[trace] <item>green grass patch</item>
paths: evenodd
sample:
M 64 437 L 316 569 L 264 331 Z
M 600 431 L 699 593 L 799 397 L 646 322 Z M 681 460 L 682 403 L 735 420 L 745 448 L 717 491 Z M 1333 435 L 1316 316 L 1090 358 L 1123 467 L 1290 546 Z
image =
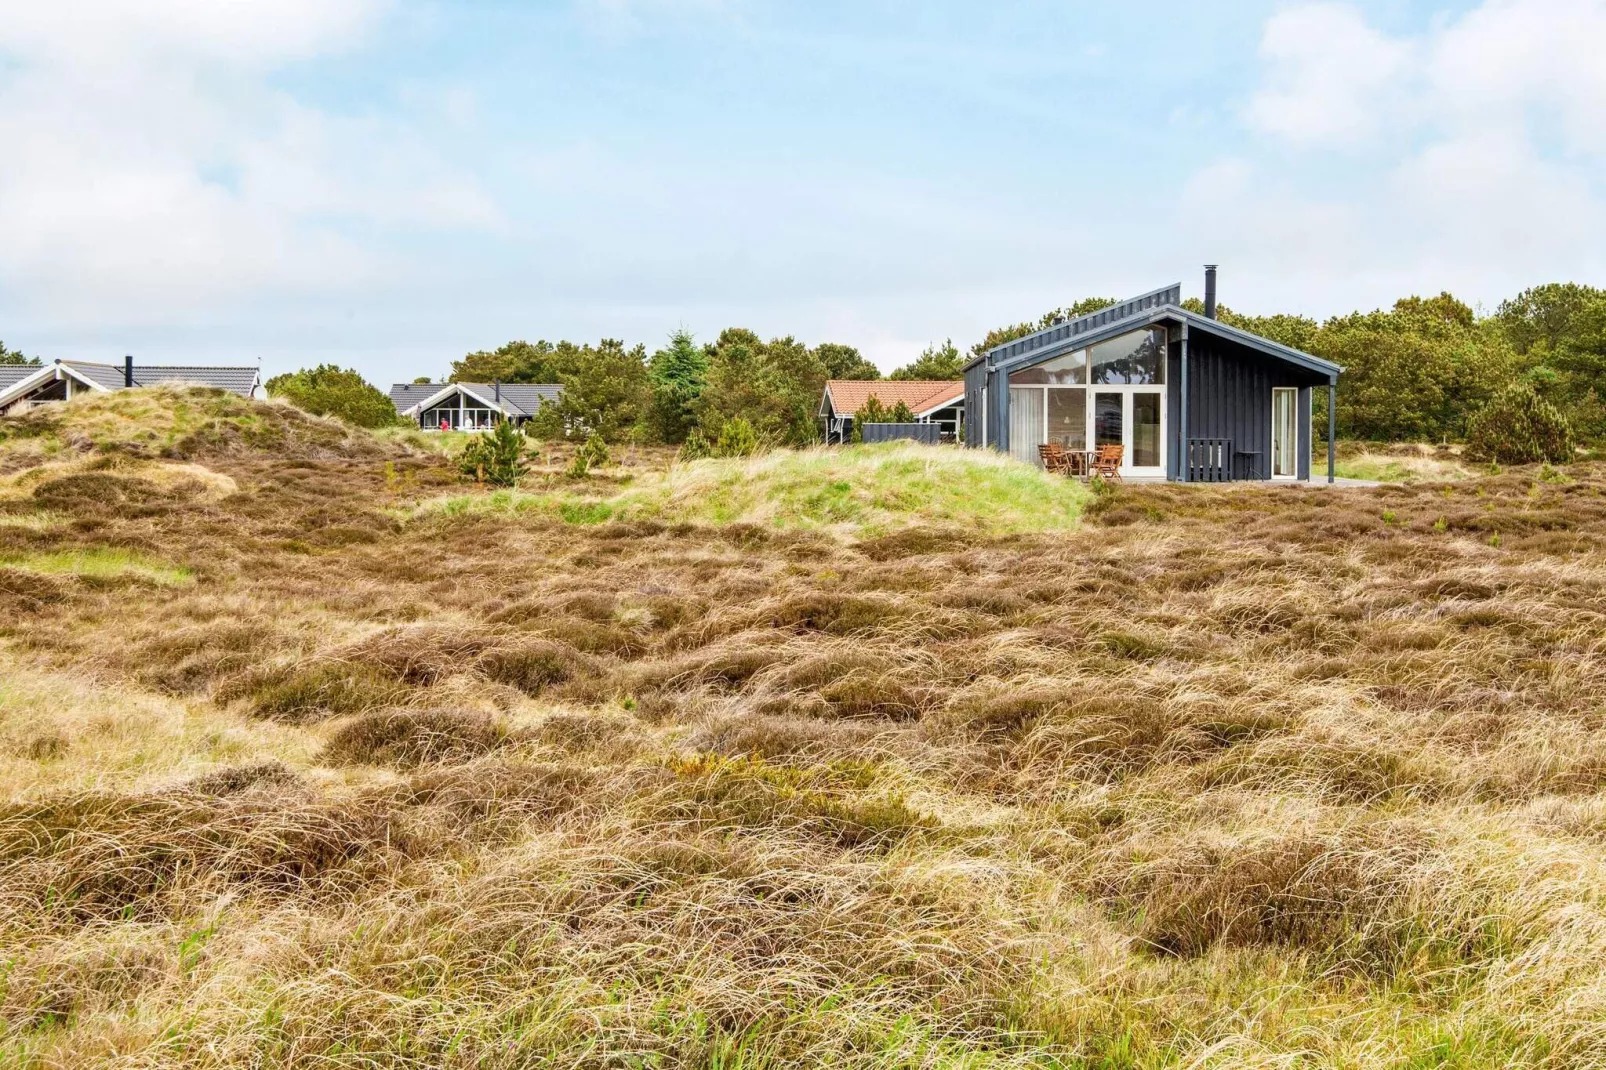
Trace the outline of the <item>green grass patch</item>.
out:
M 0 557 L 0 565 L 43 575 L 69 575 L 89 580 L 138 579 L 166 586 L 184 586 L 194 581 L 193 570 L 125 550 L 94 548 L 90 549 L 32 553 Z
M 1456 481 L 1471 478 L 1479 474 L 1456 457 L 1409 447 L 1378 446 L 1375 450 L 1347 444 L 1341 445 L 1334 473 L 1340 478 L 1389 483 Z M 1318 480 L 1327 477 L 1328 467 L 1325 452 L 1320 452 L 1311 459 L 1312 478 Z
M 597 524 L 612 520 L 712 525 L 753 524 L 785 530 L 834 530 L 865 539 L 924 524 L 956 525 L 991 535 L 1060 530 L 1074 526 L 1091 494 L 1086 486 L 988 451 L 896 443 L 776 452 L 752 459 L 708 460 L 679 465 L 607 497 L 565 492 L 538 494 L 512 491 L 447 497 L 422 506 L 417 516 L 507 512 L 548 515 L 573 524 Z

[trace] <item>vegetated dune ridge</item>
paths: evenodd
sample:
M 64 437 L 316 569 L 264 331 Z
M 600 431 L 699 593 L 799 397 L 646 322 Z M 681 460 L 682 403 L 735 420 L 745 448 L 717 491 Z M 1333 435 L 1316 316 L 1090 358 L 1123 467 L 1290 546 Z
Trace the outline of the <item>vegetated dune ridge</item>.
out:
M 847 450 L 823 447 L 778 451 L 752 458 L 683 463 L 610 489 L 566 486 L 541 492 L 515 491 L 470 495 L 454 494 L 426 501 L 420 511 L 450 515 L 478 512 L 542 513 L 580 525 L 623 521 L 707 525 L 754 524 L 778 531 L 829 531 L 855 539 L 887 535 L 913 527 L 960 526 L 973 534 L 998 535 L 1067 529 L 1075 525 L 1090 493 L 1084 484 L 1063 479 L 989 451 L 932 448 L 911 443 L 888 443 Z
M 1074 530 L 1014 535 L 926 523 L 870 538 L 753 524 L 569 523 L 546 510 L 422 508 L 461 489 L 438 457 L 273 406 L 195 392 L 96 398 L 0 425 L 0 1063 L 57 1067 L 1000 1066 L 1576 1066 L 1606 1063 L 1605 471 L 1582 468 L 1372 490 L 1129 487 L 1097 500 Z

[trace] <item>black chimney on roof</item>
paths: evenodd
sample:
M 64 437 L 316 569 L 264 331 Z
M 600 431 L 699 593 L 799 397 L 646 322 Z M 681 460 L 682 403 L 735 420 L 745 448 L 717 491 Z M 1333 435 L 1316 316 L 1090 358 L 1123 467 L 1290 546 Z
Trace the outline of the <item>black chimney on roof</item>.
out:
M 1217 264 L 1206 265 L 1204 307 L 1204 315 L 1208 318 L 1213 319 L 1217 318 Z
M 132 355 L 125 355 L 124 368 L 124 386 L 131 389 L 134 385 L 134 380 L 133 363 L 134 359 Z
M 501 401 L 500 382 L 499 377 L 495 382 L 494 386 L 495 390 L 495 400 L 497 405 L 500 406 Z

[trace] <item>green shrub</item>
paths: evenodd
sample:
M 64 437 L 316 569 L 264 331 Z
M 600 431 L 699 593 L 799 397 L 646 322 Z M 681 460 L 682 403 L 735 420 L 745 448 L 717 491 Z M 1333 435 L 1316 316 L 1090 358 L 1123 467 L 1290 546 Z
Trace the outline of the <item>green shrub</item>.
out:
M 735 458 L 753 456 L 765 452 L 765 444 L 751 422 L 741 416 L 722 423 L 717 439 L 711 442 L 699 428 L 689 434 L 679 453 L 679 460 L 691 461 L 709 458 Z
M 701 429 L 693 429 L 687 436 L 678 453 L 678 460 L 687 462 L 712 457 L 714 448 Z
M 1574 446 L 1571 426 L 1557 408 L 1540 396 L 1530 384 L 1518 381 L 1504 388 L 1470 418 L 1467 437 L 1467 455 L 1471 460 L 1511 464 L 1526 464 L 1543 462 L 1562 463 L 1572 459 Z
M 888 408 L 872 393 L 861 409 L 854 414 L 850 442 L 862 444 L 863 438 L 862 426 L 869 423 L 915 423 L 915 416 L 905 401 L 900 400 L 893 406 Z
M 459 465 L 462 472 L 481 483 L 507 487 L 514 486 L 529 470 L 523 462 L 524 437 L 508 421 L 501 421 L 490 432 L 478 435 L 466 446 L 459 458 Z
M 726 458 L 753 456 L 762 451 L 762 446 L 756 430 L 750 421 L 743 417 L 738 417 L 723 424 L 713 450 L 715 456 Z
M 386 395 L 365 381 L 357 372 L 332 365 L 321 365 L 312 369 L 304 369 L 270 378 L 265 385 L 268 395 L 287 400 L 304 411 L 321 416 L 332 416 L 359 427 L 372 428 L 390 426 L 400 422 L 395 407 Z
M 584 478 L 592 468 L 599 467 L 607 464 L 610 458 L 606 443 L 600 434 L 592 433 L 576 452 L 567 473 L 572 478 Z

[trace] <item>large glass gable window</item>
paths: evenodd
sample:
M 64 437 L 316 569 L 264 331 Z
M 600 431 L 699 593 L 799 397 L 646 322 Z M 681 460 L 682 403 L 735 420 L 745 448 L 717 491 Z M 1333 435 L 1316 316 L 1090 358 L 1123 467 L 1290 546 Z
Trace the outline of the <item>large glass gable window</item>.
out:
M 1146 385 L 1160 385 L 1164 383 L 1167 333 L 1163 328 L 1151 328 L 1129 333 L 1091 347 L 1088 352 L 1091 382 L 1095 384 Z
M 1081 350 L 1009 375 L 1011 385 L 1085 385 L 1087 381 L 1087 350 Z
M 1108 385 L 1164 385 L 1168 334 L 1163 327 L 1141 329 L 1013 373 L 1008 377 L 1011 386 L 1080 386 L 1089 384 Z

